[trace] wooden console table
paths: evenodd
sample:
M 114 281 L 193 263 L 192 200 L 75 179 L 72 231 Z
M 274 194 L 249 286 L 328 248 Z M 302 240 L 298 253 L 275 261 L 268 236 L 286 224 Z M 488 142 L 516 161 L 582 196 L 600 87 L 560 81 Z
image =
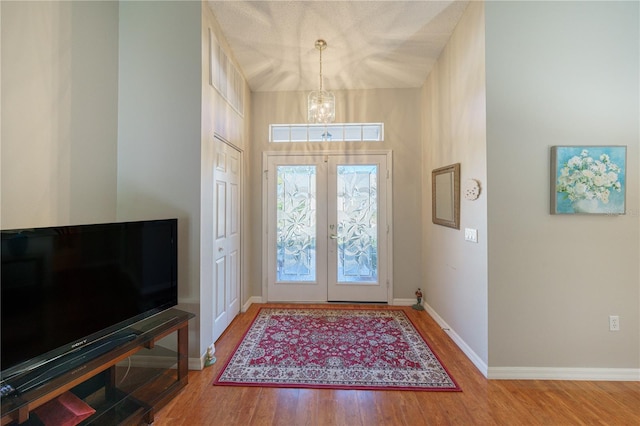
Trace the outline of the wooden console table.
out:
M 34 389 L 17 396 L 5 398 L 1 405 L 1 425 L 16 424 L 39 424 L 33 411 L 48 402 L 69 391 L 83 400 L 97 412 L 81 424 L 111 425 L 152 423 L 155 411 L 169 401 L 188 381 L 188 321 L 196 315 L 176 309 L 170 309 L 126 328 L 137 333 L 136 338 L 49 381 Z

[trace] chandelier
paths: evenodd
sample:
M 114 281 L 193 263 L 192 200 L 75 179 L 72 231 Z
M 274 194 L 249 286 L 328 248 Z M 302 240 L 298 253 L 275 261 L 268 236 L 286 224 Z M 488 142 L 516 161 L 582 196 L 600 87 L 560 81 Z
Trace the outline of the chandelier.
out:
M 322 51 L 328 46 L 325 40 L 320 39 L 315 42 L 315 47 L 320 51 L 320 57 L 319 90 L 315 90 L 309 93 L 308 98 L 308 122 L 312 123 L 326 124 L 335 121 L 335 97 L 333 93 L 323 90 L 322 61 Z

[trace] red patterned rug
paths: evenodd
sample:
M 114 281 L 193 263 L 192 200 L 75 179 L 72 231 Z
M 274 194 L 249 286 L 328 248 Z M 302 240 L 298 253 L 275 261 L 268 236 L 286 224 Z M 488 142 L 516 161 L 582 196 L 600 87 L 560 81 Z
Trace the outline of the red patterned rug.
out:
M 403 311 L 398 309 L 322 309 L 262 308 L 232 356 L 214 382 L 215 385 L 382 390 L 417 390 L 460 391 L 459 387 Z

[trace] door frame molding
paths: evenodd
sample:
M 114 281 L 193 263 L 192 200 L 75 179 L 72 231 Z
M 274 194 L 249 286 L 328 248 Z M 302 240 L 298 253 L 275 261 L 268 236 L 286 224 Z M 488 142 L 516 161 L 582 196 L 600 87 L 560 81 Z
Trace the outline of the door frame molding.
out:
M 268 302 L 268 252 L 269 248 L 268 227 L 268 168 L 269 158 L 276 156 L 299 157 L 330 155 L 348 156 L 352 155 L 356 156 L 361 155 L 385 155 L 387 160 L 386 166 L 388 175 L 386 179 L 386 210 L 388 231 L 387 236 L 387 254 L 386 259 L 388 272 L 387 279 L 388 283 L 387 288 L 387 304 L 393 305 L 393 190 L 393 151 L 389 149 L 379 149 L 377 150 L 347 151 L 341 150 L 313 150 L 296 152 L 280 151 L 264 151 L 262 165 L 262 271 L 261 275 L 262 283 L 262 298 L 263 302 Z

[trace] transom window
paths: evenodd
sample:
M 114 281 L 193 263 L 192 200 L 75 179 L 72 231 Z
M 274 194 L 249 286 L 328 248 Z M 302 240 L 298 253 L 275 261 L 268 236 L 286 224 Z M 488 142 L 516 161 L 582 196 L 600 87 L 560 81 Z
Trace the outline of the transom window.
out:
M 287 142 L 376 142 L 384 141 L 384 127 L 383 123 L 335 123 L 330 125 L 318 124 L 274 124 L 270 125 L 270 142 L 278 143 Z

